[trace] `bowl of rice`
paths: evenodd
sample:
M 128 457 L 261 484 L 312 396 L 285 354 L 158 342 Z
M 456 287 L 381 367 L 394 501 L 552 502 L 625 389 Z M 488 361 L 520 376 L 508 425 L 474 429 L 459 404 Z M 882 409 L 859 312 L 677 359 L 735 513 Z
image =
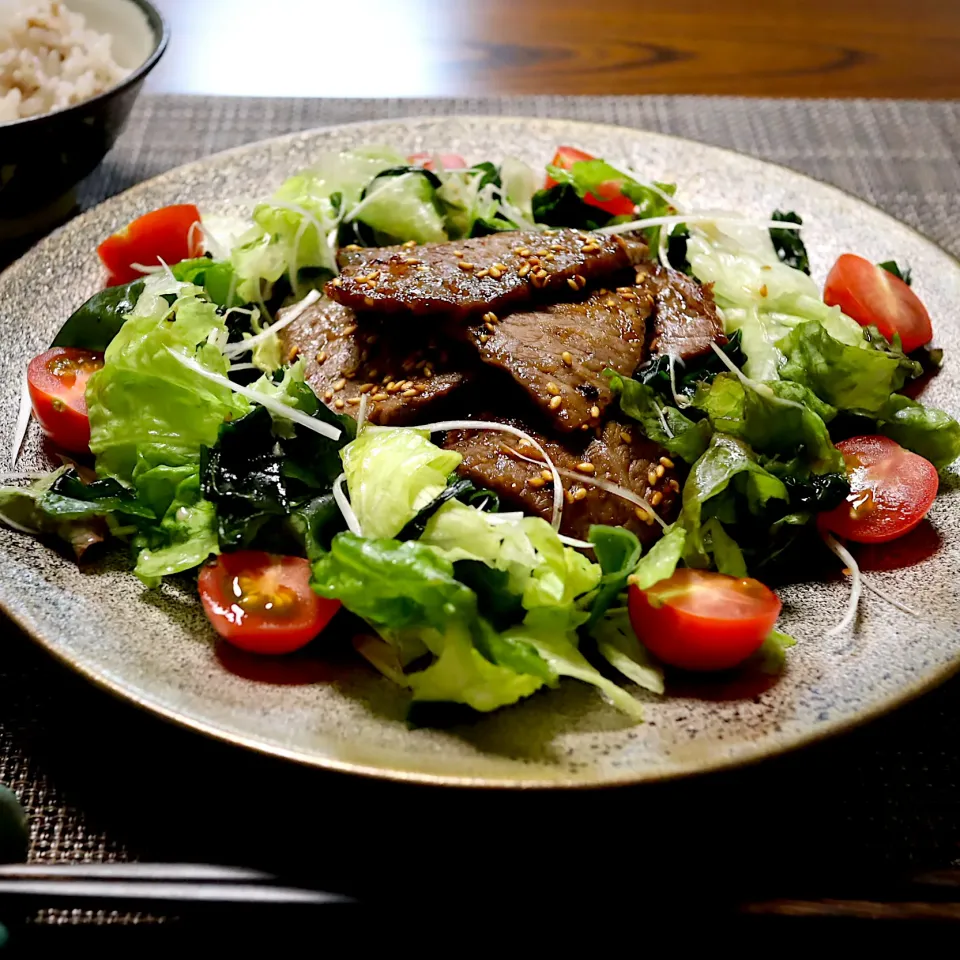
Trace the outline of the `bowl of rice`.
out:
M 168 28 L 158 11 L 146 0 L 0 0 L 0 241 L 40 232 L 66 217 L 74 206 L 76 185 L 98 165 L 123 129 L 143 82 L 167 48 Z

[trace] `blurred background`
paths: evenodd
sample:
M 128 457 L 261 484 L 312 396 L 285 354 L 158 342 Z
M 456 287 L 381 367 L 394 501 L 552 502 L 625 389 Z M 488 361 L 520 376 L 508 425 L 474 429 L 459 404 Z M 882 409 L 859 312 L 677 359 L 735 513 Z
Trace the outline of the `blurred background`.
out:
M 172 26 L 172 44 L 146 87 L 154 92 L 315 97 L 459 96 L 493 94 L 712 94 L 807 97 L 960 98 L 960 0 L 672 0 L 668 3 L 641 0 L 369 0 L 360 4 L 325 0 L 153 0 Z

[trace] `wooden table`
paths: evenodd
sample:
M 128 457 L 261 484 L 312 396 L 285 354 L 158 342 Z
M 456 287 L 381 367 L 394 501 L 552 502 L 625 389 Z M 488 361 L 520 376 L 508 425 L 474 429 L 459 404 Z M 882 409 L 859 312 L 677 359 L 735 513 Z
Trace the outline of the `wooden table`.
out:
M 960 98 L 960 0 L 766 0 L 601 0 L 367 0 L 359 5 L 336 0 L 153 0 L 173 26 L 172 47 L 150 81 L 150 89 L 161 92 L 280 96 L 455 96 L 493 94 L 718 94 L 767 96 Z

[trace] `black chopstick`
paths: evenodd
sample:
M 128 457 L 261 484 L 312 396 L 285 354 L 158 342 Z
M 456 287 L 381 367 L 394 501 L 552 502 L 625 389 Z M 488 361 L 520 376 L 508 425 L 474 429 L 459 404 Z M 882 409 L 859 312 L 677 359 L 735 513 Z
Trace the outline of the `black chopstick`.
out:
M 0 897 L 64 900 L 147 902 L 163 902 L 179 904 L 251 904 L 271 906 L 312 906 L 350 902 L 348 898 L 337 894 L 284 884 L 269 874 L 247 868 L 198 864 L 138 863 L 81 863 L 77 864 L 19 864 L 0 866 Z

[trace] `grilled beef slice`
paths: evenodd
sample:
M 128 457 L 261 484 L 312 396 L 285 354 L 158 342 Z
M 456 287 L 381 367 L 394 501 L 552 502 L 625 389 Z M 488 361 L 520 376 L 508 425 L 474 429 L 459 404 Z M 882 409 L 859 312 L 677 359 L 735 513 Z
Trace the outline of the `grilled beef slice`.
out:
M 675 467 L 662 449 L 630 426 L 611 421 L 604 426 L 599 437 L 593 437 L 583 446 L 548 439 L 511 420 L 513 426 L 519 426 L 540 442 L 557 467 L 584 475 L 584 482 L 563 477 L 564 501 L 561 533 L 585 540 L 591 524 L 621 525 L 631 530 L 646 544 L 660 537 L 660 528 L 650 515 L 630 502 L 586 482 L 591 476 L 617 484 L 645 498 L 667 522 L 674 520 L 679 505 L 680 487 Z M 550 520 L 552 508 L 552 484 L 541 466 L 519 458 L 513 451 L 535 460 L 540 459 L 536 449 L 511 435 L 484 431 L 459 430 L 448 433 L 445 446 L 464 456 L 458 472 L 476 483 L 498 493 L 503 502 Z
M 626 377 L 631 377 L 645 356 L 645 320 L 653 307 L 653 293 L 647 288 L 624 287 L 615 291 L 597 290 L 581 301 L 554 304 L 540 308 L 512 313 L 500 319 L 492 311 L 466 329 L 466 338 L 485 364 L 508 372 L 557 430 L 567 432 L 598 425 L 614 396 L 603 371 L 609 368 Z
M 711 342 L 726 343 L 722 323 L 713 298 L 711 284 L 702 285 L 693 278 L 677 271 L 668 270 L 652 263 L 638 265 L 636 275 L 637 285 L 652 293 L 655 301 L 649 350 L 655 355 L 671 355 L 684 360 L 709 352 Z
M 385 313 L 409 313 L 462 319 L 470 315 L 519 309 L 533 300 L 550 300 L 628 271 L 647 251 L 641 242 L 564 228 L 547 234 L 530 231 L 506 232 L 454 242 L 427 245 L 344 250 L 341 255 L 341 275 L 327 283 L 326 292 L 333 300 L 358 311 Z
M 384 330 L 381 325 L 357 318 L 351 310 L 323 298 L 307 309 L 304 314 L 279 333 L 283 355 L 288 361 L 297 355 L 305 360 L 307 381 L 322 400 L 334 410 L 356 416 L 362 394 L 368 395 L 367 417 L 371 422 L 384 425 L 404 425 L 425 421 L 431 407 L 440 404 L 466 382 L 468 364 L 452 357 L 449 344 L 436 342 L 431 334 L 419 331 L 416 347 L 408 342 L 407 332 L 401 329 Z

